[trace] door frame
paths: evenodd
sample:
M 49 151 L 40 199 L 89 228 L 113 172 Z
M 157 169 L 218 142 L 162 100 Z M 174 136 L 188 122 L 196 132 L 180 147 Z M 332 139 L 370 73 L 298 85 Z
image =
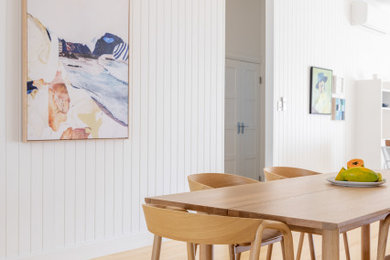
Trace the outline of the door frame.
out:
M 264 128 L 265 133 L 264 137 L 265 141 L 265 148 L 264 146 L 265 154 L 265 166 L 273 166 L 274 160 L 274 116 L 275 105 L 274 88 L 274 0 L 262 0 L 263 8 L 264 25 L 265 29 L 264 37 L 265 45 L 264 43 L 265 63 L 264 73 L 265 83 L 265 130 Z
M 262 82 L 259 93 L 260 95 L 260 109 L 261 119 L 259 120 L 260 124 L 260 149 L 259 153 L 260 159 L 260 166 L 262 167 L 273 166 L 274 159 L 274 109 L 275 105 L 274 94 L 274 0 L 261 0 L 263 21 L 262 19 L 261 31 L 263 43 L 262 44 L 262 50 L 263 62 L 260 62 L 260 74 L 262 78 Z M 249 57 L 244 57 L 231 53 L 225 53 L 225 60 L 229 59 L 255 63 L 259 63 L 258 60 L 254 60 Z M 264 177 L 262 174 L 262 169 L 260 169 L 260 177 Z

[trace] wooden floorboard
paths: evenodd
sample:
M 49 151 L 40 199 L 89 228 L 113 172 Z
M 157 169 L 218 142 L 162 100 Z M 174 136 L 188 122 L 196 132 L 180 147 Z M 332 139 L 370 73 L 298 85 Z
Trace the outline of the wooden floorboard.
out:
M 186 259 L 186 244 L 184 243 L 173 241 L 167 241 L 163 243 L 161 254 L 161 260 L 182 260 Z M 151 256 L 151 246 L 111 255 L 95 259 L 97 260 L 149 260 Z M 360 259 L 360 228 L 352 231 L 348 232 L 351 256 L 351 260 Z M 378 230 L 378 224 L 373 224 L 371 227 L 371 259 L 376 259 L 377 240 Z M 224 259 L 229 259 L 228 254 L 228 246 L 215 246 L 215 260 Z M 304 246 L 301 260 L 310 260 L 310 255 L 307 236 L 305 236 Z M 317 259 L 321 259 L 321 236 L 314 236 Z M 272 258 L 276 260 L 282 259 L 281 252 L 280 243 L 277 243 L 274 247 Z M 344 248 L 341 235 L 340 238 L 340 259 L 345 259 Z M 299 237 L 299 233 L 294 233 L 294 246 L 297 247 Z M 261 255 L 260 259 L 266 259 L 266 247 L 263 247 L 261 251 Z M 250 257 L 248 253 L 244 253 L 241 259 L 246 260 Z M 387 247 L 387 254 L 390 254 L 390 240 Z M 295 252 L 296 254 L 296 247 Z

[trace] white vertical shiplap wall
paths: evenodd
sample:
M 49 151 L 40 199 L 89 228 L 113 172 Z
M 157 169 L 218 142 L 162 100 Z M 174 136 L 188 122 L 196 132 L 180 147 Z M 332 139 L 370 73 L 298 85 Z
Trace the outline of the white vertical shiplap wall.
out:
M 2 36 L 6 34 L 6 2 L 1 0 L 0 5 L 0 33 L 1 37 L 0 44 L 0 258 L 5 256 L 6 252 L 5 250 L 6 244 L 6 213 L 6 185 L 5 162 L 6 162 L 5 157 L 6 153 L 5 138 L 5 87 L 4 89 L 5 82 L 5 69 L 6 65 L 5 56 L 6 52 L 5 47 L 5 42 Z
M 0 2 L 0 231 L 0 259 L 26 258 L 32 255 L 64 253 L 57 255 L 65 257 L 67 251 L 74 251 L 84 246 L 91 246 L 90 251 L 84 250 L 83 255 L 86 259 L 102 252 L 115 251 L 116 245 L 106 251 L 101 249 L 114 245 L 111 241 L 130 238 L 134 241 L 142 241 L 146 229 L 140 207 L 145 196 L 186 191 L 186 175 L 197 172 L 222 172 L 224 157 L 223 137 L 224 129 L 224 70 L 225 4 L 223 0 L 131 0 L 131 39 L 130 140 L 27 143 L 21 143 L 22 120 L 21 83 L 21 1 L 5 0 Z M 120 249 L 131 248 L 134 244 L 129 243 Z M 68 259 L 82 259 L 81 254 Z
M 356 116 L 353 109 L 354 91 L 354 80 L 368 78 L 376 73 L 385 78 L 390 78 L 390 36 L 380 34 L 350 25 L 350 0 L 298 0 L 294 1 L 274 0 L 274 103 L 282 96 L 287 99 L 287 110 L 279 113 L 274 106 L 274 149 L 273 153 L 274 165 L 296 166 L 321 171 L 336 171 L 350 159 L 354 156 L 353 143 L 360 141 L 353 138 L 353 123 Z M 332 121 L 330 116 L 316 115 L 309 115 L 309 96 L 310 66 L 315 66 L 333 69 L 334 74 L 345 78 L 347 89 L 346 95 L 347 109 L 345 122 Z

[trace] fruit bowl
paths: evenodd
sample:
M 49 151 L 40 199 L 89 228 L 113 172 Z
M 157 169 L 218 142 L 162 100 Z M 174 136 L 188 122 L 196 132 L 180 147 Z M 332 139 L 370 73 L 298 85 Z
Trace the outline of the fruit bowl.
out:
M 386 181 L 385 179 L 379 182 L 362 182 L 344 181 L 338 181 L 333 177 L 331 177 L 327 179 L 327 181 L 334 185 L 346 187 L 355 187 L 364 188 L 377 187 L 382 185 L 387 182 Z
M 348 161 L 346 170 L 343 166 L 335 178 L 332 177 L 327 179 L 331 184 L 347 187 L 376 187 L 384 184 L 385 182 L 382 177 L 382 174 L 374 171 L 365 167 L 363 159 L 355 159 Z

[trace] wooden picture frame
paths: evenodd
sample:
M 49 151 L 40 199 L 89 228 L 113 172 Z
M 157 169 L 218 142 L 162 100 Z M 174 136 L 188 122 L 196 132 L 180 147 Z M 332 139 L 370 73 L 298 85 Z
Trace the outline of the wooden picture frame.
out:
M 130 0 L 117 0 L 114 5 L 110 0 L 92 0 L 87 12 L 82 8 L 74 8 L 75 4 L 79 4 L 78 0 L 22 0 L 23 41 L 22 45 L 23 51 L 23 142 L 38 141 L 112 139 L 128 139 L 130 120 L 129 116 L 130 88 Z M 108 19 L 102 15 L 116 13 Z
M 331 103 L 332 105 L 332 100 L 333 70 L 327 69 L 316 67 L 311 67 L 310 72 L 310 114 L 331 115 L 332 111 Z

